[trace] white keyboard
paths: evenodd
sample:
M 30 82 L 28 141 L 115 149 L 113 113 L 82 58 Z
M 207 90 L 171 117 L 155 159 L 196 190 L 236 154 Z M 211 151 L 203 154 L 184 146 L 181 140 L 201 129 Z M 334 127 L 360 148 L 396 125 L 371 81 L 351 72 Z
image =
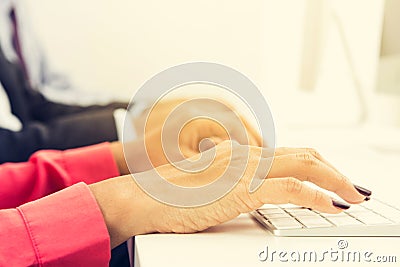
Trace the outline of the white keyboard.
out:
M 400 209 L 385 203 L 376 199 L 372 199 L 361 204 L 353 205 L 348 209 L 338 214 L 333 214 L 321 213 L 314 210 L 289 204 L 281 205 L 273 205 L 267 204 L 251 213 L 259 222 L 275 235 L 280 236 L 400 236 Z

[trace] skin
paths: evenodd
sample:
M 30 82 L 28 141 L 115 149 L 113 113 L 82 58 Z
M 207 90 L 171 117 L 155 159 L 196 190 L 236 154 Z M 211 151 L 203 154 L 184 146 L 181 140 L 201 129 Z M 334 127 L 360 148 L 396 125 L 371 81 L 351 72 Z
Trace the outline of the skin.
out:
M 177 98 L 173 99 L 165 100 L 156 103 L 150 112 L 146 122 L 146 112 L 134 119 L 133 123 L 140 138 L 144 135 L 143 127 L 147 134 L 155 129 L 160 129 L 163 124 L 172 111 L 181 104 L 189 100 L 184 98 Z M 191 102 L 190 106 L 185 107 L 186 119 L 202 113 L 204 106 L 207 106 L 207 110 L 212 110 L 214 114 L 219 114 L 223 115 L 235 112 L 235 108 L 221 100 L 217 100 L 222 105 L 217 105 L 215 101 L 210 101 L 207 103 L 195 103 Z M 256 146 L 263 146 L 261 138 L 248 121 L 239 114 L 235 114 L 240 118 L 248 133 L 248 140 L 236 140 L 242 144 L 248 144 Z M 222 127 L 216 127 L 213 124 L 213 134 L 224 140 L 229 140 L 230 138 L 226 134 Z M 232 121 L 232 124 L 224 125 L 230 129 L 227 129 L 233 131 L 239 126 L 236 122 Z M 197 131 L 196 135 L 200 136 L 211 137 L 206 133 L 203 134 Z M 202 124 L 203 120 L 196 120 L 190 124 Z M 181 119 L 185 119 L 184 115 Z
M 337 194 L 349 203 L 361 203 L 365 197 L 356 190 L 351 182 L 316 151 L 308 148 L 278 148 L 272 153 L 270 149 L 262 147 L 262 139 L 247 121 L 241 118 L 247 133 L 247 139 L 238 138 L 237 142 L 227 141 L 229 137 L 226 130 L 212 120 L 204 119 L 195 120 L 185 125 L 181 130 L 179 137 L 179 147 L 182 154 L 172 154 L 169 162 L 164 153 L 161 138 L 161 125 L 170 111 L 184 100 L 180 99 L 171 101 L 161 102 L 150 116 L 145 132 L 135 141 L 128 144 L 112 143 L 111 148 L 118 167 L 122 176 L 93 184 L 89 186 L 103 214 L 110 236 L 111 246 L 115 247 L 132 236 L 154 232 L 167 233 L 190 233 L 200 231 L 230 220 L 242 213 L 249 212 L 267 203 L 277 204 L 290 203 L 315 209 L 322 212 L 337 213 L 343 211 L 334 206 L 330 196 L 306 185 L 303 181 L 309 181 Z M 159 202 L 144 192 L 131 175 L 144 178 L 154 176 L 156 171 L 172 184 L 190 187 L 206 185 L 219 178 L 230 162 L 232 166 L 239 166 L 244 160 L 248 160 L 244 173 L 232 190 L 223 197 L 211 203 L 199 207 L 185 208 L 176 207 Z M 212 164 L 203 171 L 193 173 L 181 171 L 170 163 L 178 162 L 188 157 L 193 162 L 180 162 L 184 169 L 191 170 L 213 158 Z M 186 118 L 196 113 L 188 109 L 182 116 L 175 118 L 170 125 L 166 126 L 168 131 L 179 130 Z M 248 191 L 252 179 L 262 180 L 262 185 L 254 192 Z M 232 120 L 227 127 L 229 131 L 243 126 Z M 205 137 L 211 141 L 203 150 L 199 144 Z M 132 160 L 133 164 L 129 170 L 122 150 L 125 150 L 126 158 Z M 225 116 L 233 110 L 215 110 L 220 115 Z M 231 152 L 237 152 L 240 156 L 232 159 Z M 233 173 L 241 173 L 242 170 L 233 168 Z
M 222 198 L 207 205 L 190 208 L 180 208 L 164 204 L 154 199 L 143 191 L 129 175 L 103 181 L 89 186 L 103 213 L 109 233 L 112 247 L 116 246 L 132 236 L 155 232 L 166 233 L 170 232 L 179 233 L 190 233 L 200 231 L 230 220 L 242 213 L 250 212 L 266 203 L 278 204 L 283 203 L 291 203 L 315 209 L 322 212 L 333 213 L 338 213 L 342 210 L 332 205 L 332 200 L 330 196 L 306 185 L 301 181 L 311 181 L 325 189 L 335 192 L 342 198 L 350 203 L 361 203 L 365 197 L 357 192 L 351 182 L 334 168 L 313 149 L 282 148 L 278 149 L 270 171 L 265 178 L 256 173 L 259 161 L 264 166 L 273 159 L 262 155 L 271 155 L 267 148 L 241 145 L 229 141 L 225 141 L 204 153 L 216 155 L 213 164 L 205 171 L 196 173 L 191 176 L 169 164 L 160 166 L 155 169 L 166 179 L 172 183 L 184 186 L 198 186 L 206 184 L 218 178 L 223 168 L 231 160 L 243 161 L 247 159 L 247 154 L 240 152 L 250 148 L 248 165 L 244 174 L 234 188 Z M 255 192 L 249 193 L 249 184 L 253 178 L 262 179 L 263 183 Z M 244 156 L 234 159 L 229 158 L 233 150 Z M 153 169 L 149 171 L 133 175 L 149 176 L 154 174 Z M 159 221 L 159 217 L 166 218 Z M 208 160 L 203 157 L 199 160 Z M 158 214 L 156 219 L 154 214 Z
M 220 118 L 224 118 L 224 127 L 214 120 L 206 118 L 198 118 L 185 123 L 190 119 L 202 114 L 202 110 L 205 106 L 199 106 L 195 103 L 185 107 L 184 111 L 176 115 L 169 123 L 165 123 L 170 113 L 180 104 L 186 101 L 186 99 L 174 99 L 159 102 L 154 106 L 148 116 L 147 122 L 145 123 L 142 116 L 135 122 L 137 130 L 144 129 L 144 133 L 139 133 L 137 139 L 124 145 L 124 150 L 126 154 L 126 159 L 131 162 L 129 171 L 124 164 L 123 160 L 117 154 L 119 164 L 123 174 L 142 172 L 158 166 L 182 160 L 199 154 L 202 150 L 206 150 L 226 140 L 232 139 L 237 141 L 241 144 L 257 146 L 262 146 L 263 142 L 261 137 L 245 118 L 241 117 L 233 108 L 226 106 L 216 105 L 214 101 L 207 104 L 207 109 L 213 109 L 213 115 Z M 178 139 L 179 150 L 172 151 L 167 148 L 171 147 L 178 147 L 173 141 Z M 123 150 L 117 143 L 115 144 L 116 154 Z M 237 129 L 244 129 L 245 135 L 238 133 Z M 166 137 L 163 141 L 162 137 L 163 130 Z M 208 142 L 201 143 L 201 141 L 208 138 Z M 170 133 L 177 133 L 177 137 Z

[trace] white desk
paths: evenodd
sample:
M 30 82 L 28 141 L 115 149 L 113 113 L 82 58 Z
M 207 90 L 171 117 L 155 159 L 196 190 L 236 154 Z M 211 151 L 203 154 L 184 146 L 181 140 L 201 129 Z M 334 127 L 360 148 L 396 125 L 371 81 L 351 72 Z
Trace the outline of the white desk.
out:
M 135 248 L 135 262 L 137 267 L 172 266 L 266 266 L 271 265 L 270 259 L 264 262 L 259 261 L 258 255 L 267 244 L 269 249 L 280 251 L 285 250 L 289 252 L 296 250 L 301 252 L 310 251 L 338 250 L 337 241 L 344 238 L 349 244 L 347 251 L 373 252 L 373 255 L 397 256 L 397 264 L 392 263 L 388 266 L 398 266 L 400 259 L 400 238 L 358 238 L 316 237 L 312 238 L 274 237 L 246 214 L 231 221 L 196 234 L 155 234 L 136 237 Z M 400 183 L 400 153 L 384 153 L 372 148 L 369 142 L 371 134 L 360 134 L 359 130 L 349 131 L 315 130 L 313 131 L 291 131 L 292 138 L 281 139 L 285 144 L 301 146 L 305 144 L 317 147 L 332 162 L 355 182 L 372 190 L 373 194 L 400 207 L 399 193 Z M 280 262 L 278 257 L 272 263 L 287 266 L 292 263 L 298 266 L 307 266 L 311 264 L 303 263 Z M 325 261 L 324 265 L 342 266 L 343 263 Z M 366 266 L 387 266 L 383 264 L 370 263 Z M 337 141 L 326 145 L 326 139 Z M 361 266 L 366 264 L 359 263 L 355 265 Z

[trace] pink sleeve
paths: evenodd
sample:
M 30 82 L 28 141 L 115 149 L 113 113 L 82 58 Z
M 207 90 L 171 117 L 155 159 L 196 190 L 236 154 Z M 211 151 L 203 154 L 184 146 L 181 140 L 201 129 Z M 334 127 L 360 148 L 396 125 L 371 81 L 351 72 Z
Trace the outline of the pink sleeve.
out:
M 108 232 L 101 213 L 96 201 L 87 186 L 83 183 L 79 183 L 68 188 L 38 200 L 23 205 L 14 209 L 0 210 L 0 266 L 101 266 L 108 266 L 110 255 L 110 244 Z
M 63 151 L 52 151 L 50 150 L 40 151 L 31 156 L 28 162 L 20 163 L 8 163 L 0 165 L 0 209 L 9 208 L 14 208 L 24 203 L 37 199 L 82 181 L 88 184 L 94 183 L 112 177 L 119 176 L 118 168 L 112 154 L 109 143 L 103 143 L 96 145 Z

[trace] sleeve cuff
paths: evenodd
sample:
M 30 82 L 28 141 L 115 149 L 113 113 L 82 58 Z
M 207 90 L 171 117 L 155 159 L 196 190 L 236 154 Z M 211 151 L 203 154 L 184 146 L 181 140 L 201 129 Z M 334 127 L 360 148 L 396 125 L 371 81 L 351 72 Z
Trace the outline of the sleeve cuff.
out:
M 109 235 L 101 212 L 94 197 L 87 186 L 83 182 L 75 185 L 36 201 L 25 204 L 18 208 L 25 225 L 26 231 L 30 238 L 32 250 L 36 257 L 39 266 L 108 266 L 110 255 L 110 244 Z

